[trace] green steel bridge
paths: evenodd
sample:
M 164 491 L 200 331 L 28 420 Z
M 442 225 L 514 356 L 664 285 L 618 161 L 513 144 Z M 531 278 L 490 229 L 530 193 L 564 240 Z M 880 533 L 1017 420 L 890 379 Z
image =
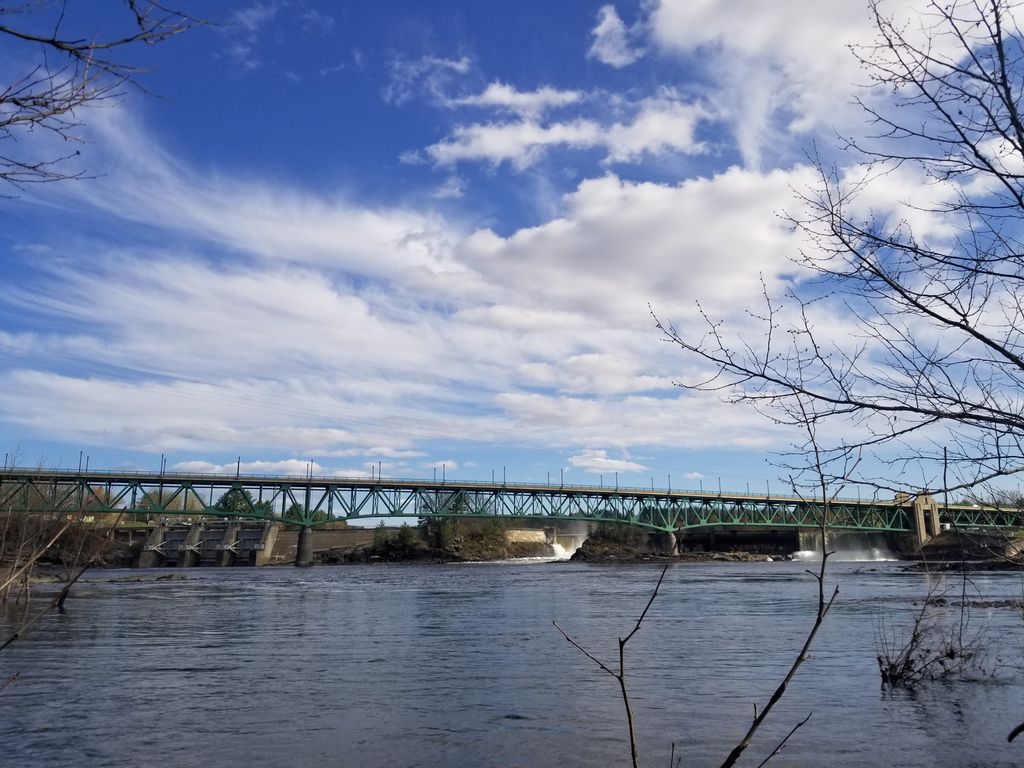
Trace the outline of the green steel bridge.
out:
M 701 492 L 681 490 L 552 484 L 466 482 L 354 478 L 44 470 L 10 468 L 0 471 L 0 514 L 10 511 L 66 514 L 120 514 L 134 518 L 161 519 L 178 516 L 286 522 L 306 530 L 338 520 L 408 518 L 494 517 L 619 522 L 661 532 L 720 527 L 818 528 L 823 502 L 791 496 Z M 838 499 L 829 502 L 828 527 L 856 531 L 915 532 L 913 496 L 893 501 Z M 953 503 L 937 509 L 939 523 L 966 529 L 1015 529 L 1024 527 L 1024 511 Z

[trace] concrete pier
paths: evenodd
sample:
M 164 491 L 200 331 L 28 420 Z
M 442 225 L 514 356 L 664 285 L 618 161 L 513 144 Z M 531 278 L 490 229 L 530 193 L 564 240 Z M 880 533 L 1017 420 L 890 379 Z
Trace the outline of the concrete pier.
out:
M 307 567 L 313 565 L 313 530 L 307 527 L 304 527 L 299 530 L 295 562 L 295 566 L 300 567 Z
M 677 538 L 675 534 L 671 532 L 659 532 L 651 535 L 651 544 L 653 549 L 660 554 L 665 555 L 674 556 L 679 554 Z
M 180 546 L 180 553 L 178 559 L 178 565 L 181 567 L 194 567 L 198 565 L 200 561 L 200 555 L 198 549 L 204 526 L 201 524 L 193 524 L 189 529 L 187 534 L 184 540 Z
M 235 560 L 239 528 L 238 524 L 228 524 L 225 529 L 219 549 L 218 565 L 225 567 L 232 566 Z
M 933 537 L 938 536 L 941 531 L 938 506 L 933 497 L 927 494 L 921 494 L 914 498 L 913 509 L 914 531 L 916 535 L 918 547 L 922 547 Z
M 165 540 L 166 530 L 163 526 L 157 526 L 151 530 L 147 537 L 139 554 L 136 567 L 145 568 L 155 567 L 163 564 L 166 558 L 162 548 Z

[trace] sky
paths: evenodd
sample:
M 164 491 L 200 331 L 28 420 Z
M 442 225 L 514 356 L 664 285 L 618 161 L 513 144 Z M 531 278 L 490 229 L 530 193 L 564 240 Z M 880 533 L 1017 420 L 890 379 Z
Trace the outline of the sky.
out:
M 799 438 L 751 410 L 678 386 L 708 373 L 655 329 L 654 314 L 687 330 L 700 322 L 698 307 L 743 334 L 765 288 L 775 294 L 803 280 L 791 260 L 803 243 L 783 219 L 814 179 L 811 154 L 852 174 L 856 160 L 837 149 L 839 135 L 863 135 L 867 121 L 853 97 L 877 98 L 848 47 L 873 39 L 868 8 L 862 0 L 570 2 L 206 2 L 192 7 L 213 23 L 137 52 L 144 89 L 82 114 L 79 181 L 35 185 L 0 199 L 0 443 L 10 463 L 76 468 L 84 456 L 95 469 L 190 470 L 339 475 L 520 481 L 770 491 L 786 487 L 777 455 Z M 34 50 L 1 42 L 0 73 L 7 83 L 31 66 Z M 875 204 L 899 201 L 913 182 L 896 176 Z M 99 17 L 79 21 L 103 30 L 116 23 L 113 3 Z M 53 150 L 45 136 L 27 136 L 21 150 Z M 831 315 L 819 323 L 842 336 L 845 318 Z

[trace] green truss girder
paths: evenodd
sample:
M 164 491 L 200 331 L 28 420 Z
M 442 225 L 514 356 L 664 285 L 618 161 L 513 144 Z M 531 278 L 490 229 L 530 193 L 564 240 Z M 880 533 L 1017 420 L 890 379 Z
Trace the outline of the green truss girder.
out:
M 302 510 L 300 517 L 286 522 L 311 528 L 333 520 L 397 517 L 489 517 L 622 522 L 658 531 L 726 527 L 817 528 L 823 507 L 820 501 L 748 495 L 597 487 L 350 479 L 89 472 L 8 469 L 0 472 L 0 514 L 9 510 L 57 513 L 121 513 L 125 515 L 216 517 L 276 521 L 297 504 Z M 907 532 L 912 526 L 910 503 L 840 500 L 830 502 L 828 527 L 849 530 Z M 1024 528 L 1024 511 L 951 504 L 940 510 L 940 521 L 963 528 Z M 216 508 L 217 499 L 232 489 L 247 491 L 252 500 L 247 509 L 228 513 Z

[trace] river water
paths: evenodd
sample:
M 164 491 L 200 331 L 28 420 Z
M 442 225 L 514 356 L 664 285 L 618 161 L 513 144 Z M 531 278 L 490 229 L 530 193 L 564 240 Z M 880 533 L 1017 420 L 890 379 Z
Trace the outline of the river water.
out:
M 567 643 L 552 626 L 553 619 L 608 663 L 616 661 L 616 638 L 629 632 L 658 578 L 659 567 L 557 563 L 193 569 L 173 572 L 186 580 L 153 581 L 171 571 L 95 571 L 76 587 L 64 613 L 52 613 L 0 656 L 0 684 L 16 671 L 21 677 L 0 694 L 0 766 L 277 766 L 526 768 L 628 766 L 628 741 L 617 683 Z M 1024 743 L 1008 746 L 1005 735 L 1024 718 L 1023 620 L 1012 608 L 981 608 L 972 612 L 972 628 L 984 627 L 995 674 L 980 681 L 933 683 L 915 693 L 882 691 L 875 659 L 878 627 L 903 626 L 927 588 L 927 576 L 904 572 L 897 563 L 836 563 L 828 577 L 841 591 L 809 658 L 741 764 L 756 765 L 801 718 L 813 714 L 771 766 L 1024 766 Z M 803 563 L 674 565 L 626 657 L 643 765 L 666 766 L 673 741 L 687 768 L 720 764 L 783 675 L 813 620 L 817 590 Z M 969 591 L 976 600 L 1020 599 L 1019 574 L 976 574 Z M 9 613 L 0 617 L 5 633 L 13 621 Z

